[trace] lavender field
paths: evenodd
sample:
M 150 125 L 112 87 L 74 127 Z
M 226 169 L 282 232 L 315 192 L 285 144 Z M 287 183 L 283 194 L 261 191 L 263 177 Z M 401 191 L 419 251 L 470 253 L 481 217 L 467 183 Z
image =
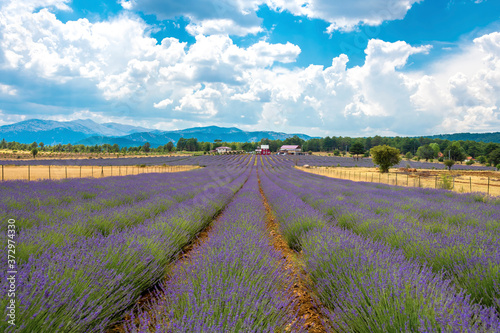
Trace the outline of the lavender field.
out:
M 119 158 L 91 159 L 62 159 L 0 160 L 0 165 L 62 165 L 93 166 L 117 166 L 138 165 L 143 164 L 148 166 L 159 165 L 166 165 L 170 166 L 181 165 L 198 165 L 202 166 L 213 165 L 223 165 L 221 156 L 203 155 L 199 156 L 178 156 Z M 273 158 L 287 165 L 297 165 L 324 166 L 333 167 L 337 166 L 344 167 L 373 167 L 374 164 L 371 158 L 364 158 L 354 159 L 350 157 L 307 155 L 302 155 L 294 156 L 290 155 L 284 156 L 277 156 L 273 155 Z M 406 167 L 408 164 L 411 168 L 426 169 L 446 169 L 443 163 L 433 163 L 422 161 L 410 161 L 404 160 L 393 167 Z M 494 171 L 496 167 L 489 167 L 477 165 L 469 165 L 457 163 L 453 167 L 453 169 L 462 170 L 489 170 Z
M 155 173 L 130 176 L 31 182 L 11 181 L 0 183 L 0 214 L 6 230 L 8 220 L 15 220 L 16 235 L 1 233 L 2 244 L 15 237 L 16 249 L 16 300 L 15 326 L 4 320 L 0 322 L 0 329 L 5 332 L 500 332 L 500 199 L 477 193 L 463 194 L 437 189 L 408 188 L 328 178 L 294 169 L 295 159 L 278 156 L 222 155 L 186 157 L 171 163 L 203 165 L 200 169 L 176 173 Z M 302 156 L 300 164 L 319 165 L 333 161 L 331 157 Z M 10 299 L 8 284 L 2 284 L 0 299 L 7 319 Z M 5 282 L 9 269 L 7 259 L 3 260 L 0 276 Z M 305 292 L 296 291 L 303 285 Z

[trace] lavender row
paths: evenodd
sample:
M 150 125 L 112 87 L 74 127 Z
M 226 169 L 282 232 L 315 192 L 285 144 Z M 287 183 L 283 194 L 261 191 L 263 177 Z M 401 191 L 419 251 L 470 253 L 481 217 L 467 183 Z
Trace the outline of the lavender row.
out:
M 415 260 L 407 259 L 401 251 L 392 249 L 383 242 L 371 241 L 340 228 L 331 226 L 330 218 L 302 201 L 300 197 L 276 185 L 262 170 L 261 177 L 263 189 L 280 223 L 280 229 L 290 246 L 303 252 L 306 264 L 305 269 L 312 279 L 312 287 L 318 297 L 329 310 L 325 310 L 325 316 L 330 319 L 331 329 L 343 331 L 371 331 L 375 332 L 398 331 L 451 331 L 458 326 L 458 331 L 474 332 L 479 331 L 494 331 L 500 328 L 500 321 L 494 308 L 489 308 L 473 303 L 461 289 L 454 287 L 452 282 L 435 273 L 427 266 Z M 350 241 L 338 241 L 346 238 Z M 427 288 L 421 287 L 425 283 Z
M 477 201 L 474 195 L 453 194 L 442 190 L 419 190 L 408 193 L 408 189 L 393 187 L 376 188 L 366 184 L 343 181 L 333 181 L 324 177 L 318 176 L 303 178 L 293 184 L 282 179 L 277 181 L 283 186 L 297 193 L 307 202 L 333 217 L 338 225 L 349 228 L 360 234 L 384 241 L 397 248 L 401 248 L 408 258 L 415 258 L 430 265 L 437 272 L 444 269 L 448 277 L 453 279 L 473 297 L 475 301 L 500 309 L 500 211 L 495 201 L 489 202 Z M 311 186 L 314 178 L 320 181 L 316 186 Z M 325 183 L 329 185 L 325 195 Z
M 16 316 L 19 326 L 6 326 L 5 320 L 0 326 L 5 332 L 103 332 L 111 324 L 117 321 L 125 310 L 136 302 L 141 293 L 155 283 L 164 275 L 166 266 L 188 242 L 200 232 L 227 203 L 237 190 L 241 187 L 247 176 L 240 170 L 238 177 L 228 185 L 222 187 L 210 188 L 160 215 L 139 225 L 119 232 L 113 232 L 106 237 L 99 235 L 83 239 L 77 243 L 64 246 L 55 251 L 46 251 L 38 257 L 30 257 L 27 262 L 18 268 L 17 300 L 18 304 Z M 7 290 L 5 285 L 1 290 L 1 304 L 6 310 Z M 7 271 L 2 269 L 2 280 Z
M 316 229 L 306 235 L 303 241 L 305 263 L 306 269 L 312 280 L 318 297 L 330 310 L 325 311 L 334 331 L 365 332 L 494 332 L 500 331 L 500 319 L 494 308 L 487 308 L 474 303 L 464 291 L 456 288 L 451 280 L 433 272 L 431 268 L 416 261 L 407 259 L 402 252 L 391 248 L 382 242 L 367 239 L 340 228 L 331 226 L 323 229 Z
M 0 205 L 3 215 L 16 218 L 20 227 L 42 224 L 70 216 L 75 213 L 94 211 L 115 207 L 123 204 L 139 202 L 167 190 L 172 191 L 188 186 L 194 186 L 206 183 L 213 178 L 217 178 L 217 171 L 210 168 L 174 174 L 163 173 L 120 177 L 110 177 L 103 179 L 76 179 L 60 181 L 27 182 L 23 181 L 9 181 L 0 185 Z
M 266 235 L 265 212 L 259 192 L 256 176 L 253 172 L 248 181 L 229 205 L 208 236 L 208 240 L 199 249 L 167 282 L 163 283 L 157 292 L 156 301 L 143 310 L 136 316 L 131 311 L 131 319 L 126 326 L 126 332 L 253 332 L 300 331 L 300 326 L 295 313 L 296 304 L 292 300 L 293 281 L 287 280 L 287 269 L 281 253 L 274 249 Z
M 0 165 L 59 165 L 94 166 L 130 166 L 141 165 L 143 164 L 148 166 L 161 165 L 173 166 L 180 165 L 203 165 L 207 166 L 212 165 L 226 165 L 229 163 L 234 162 L 234 155 L 222 155 L 218 156 L 206 155 L 200 156 L 171 156 L 149 157 L 107 158 L 85 159 L 44 159 L 22 160 L 0 160 Z M 244 157 L 248 156 L 242 155 Z

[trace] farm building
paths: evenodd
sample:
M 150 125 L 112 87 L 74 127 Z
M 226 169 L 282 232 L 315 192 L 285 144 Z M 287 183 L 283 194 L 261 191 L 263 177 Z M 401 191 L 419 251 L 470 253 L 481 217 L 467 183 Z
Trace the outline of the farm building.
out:
M 222 146 L 224 147 L 217 147 L 216 149 L 217 153 L 226 153 L 231 151 L 232 149 L 230 147 L 226 147 Z
M 257 155 L 270 155 L 270 152 L 269 145 L 261 145 L 260 147 L 255 150 Z
M 301 149 L 300 146 L 296 145 L 283 145 L 279 150 L 280 153 L 292 154 L 293 155 L 299 154 L 301 153 Z

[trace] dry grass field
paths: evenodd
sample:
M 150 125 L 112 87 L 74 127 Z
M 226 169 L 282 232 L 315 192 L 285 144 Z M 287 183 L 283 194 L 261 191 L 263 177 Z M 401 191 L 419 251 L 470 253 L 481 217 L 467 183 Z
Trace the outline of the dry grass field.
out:
M 36 180 L 51 179 L 82 178 L 98 178 L 112 176 L 118 176 L 133 175 L 145 173 L 164 172 L 177 172 L 186 171 L 198 168 L 198 166 L 149 166 L 145 167 L 131 166 L 53 166 L 37 166 L 17 166 L 7 165 L 1 167 L 1 180 L 28 180 L 32 181 Z
M 426 170 L 420 169 L 415 172 L 408 172 L 397 169 L 390 169 L 390 172 L 386 174 L 381 174 L 377 168 L 367 168 L 357 167 L 353 168 L 339 167 L 296 167 L 303 171 L 335 178 L 348 179 L 355 181 L 360 181 L 380 183 L 402 186 L 433 188 L 445 188 L 448 181 L 448 188 L 454 191 L 466 193 L 473 192 L 480 192 L 489 194 L 495 196 L 500 196 L 500 172 L 492 171 L 448 170 Z

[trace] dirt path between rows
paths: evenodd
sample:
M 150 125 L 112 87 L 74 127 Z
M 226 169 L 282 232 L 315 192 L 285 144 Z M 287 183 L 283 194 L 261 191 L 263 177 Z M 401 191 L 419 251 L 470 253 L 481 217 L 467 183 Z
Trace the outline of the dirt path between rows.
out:
M 315 302 L 311 296 L 311 292 L 306 286 L 306 273 L 297 263 L 297 258 L 298 254 L 293 251 L 287 244 L 280 233 L 274 215 L 261 187 L 260 177 L 258 180 L 259 188 L 266 211 L 266 223 L 273 246 L 282 253 L 289 269 L 292 273 L 288 278 L 294 281 L 293 297 L 298 300 L 298 314 L 299 318 L 305 321 L 304 327 L 308 332 L 315 333 L 327 332 L 322 323 L 324 318 Z

